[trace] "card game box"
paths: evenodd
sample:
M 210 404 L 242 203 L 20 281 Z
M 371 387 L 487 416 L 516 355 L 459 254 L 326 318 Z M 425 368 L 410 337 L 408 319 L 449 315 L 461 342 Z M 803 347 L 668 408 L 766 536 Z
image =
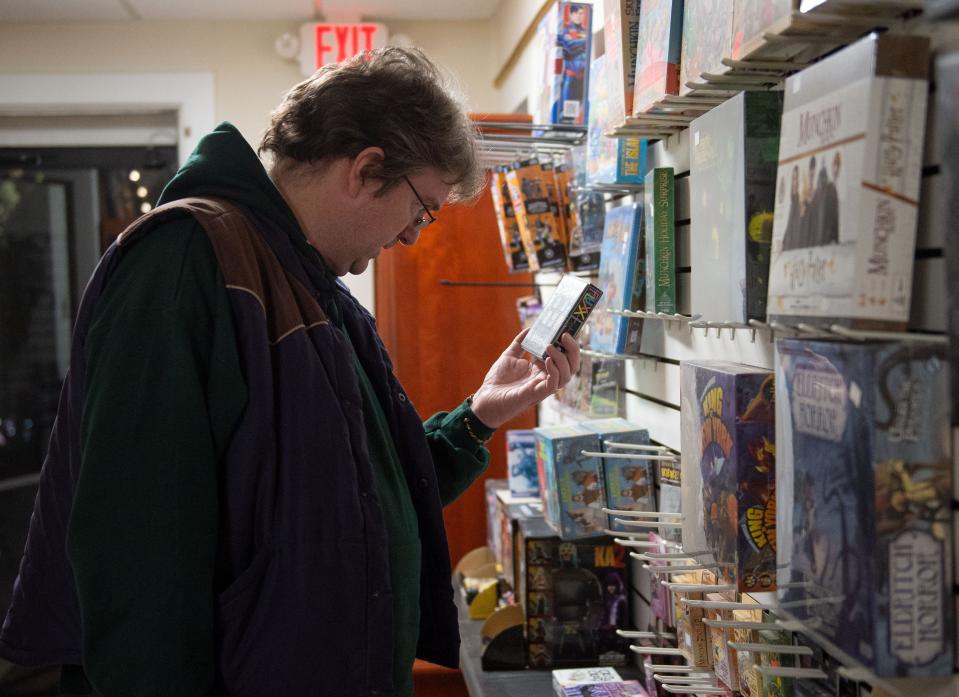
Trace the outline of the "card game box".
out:
M 710 551 L 721 568 L 723 582 L 734 583 L 741 592 L 768 592 L 776 589 L 776 547 L 775 400 L 774 375 L 771 371 L 744 365 L 714 361 L 686 361 L 681 364 L 681 428 L 683 467 L 683 543 L 686 548 Z
M 770 319 L 788 322 L 846 323 L 868 328 L 903 329 L 909 318 L 928 87 L 929 43 L 926 37 L 889 34 L 873 34 L 786 79 L 778 165 L 767 310 Z
M 518 595 L 526 613 L 526 632 L 529 668 L 540 669 L 585 666 L 624 666 L 631 655 L 627 640 L 618 636 L 615 630 L 629 628 L 628 591 L 629 585 L 625 550 L 606 536 L 563 542 L 542 519 L 520 520 L 518 539 L 521 584 Z
M 616 683 L 622 681 L 622 677 L 611 667 L 598 666 L 585 668 L 561 669 L 552 671 L 552 682 L 554 693 L 560 697 L 564 697 L 566 689 L 586 685 L 590 685 L 602 683 Z
M 669 462 L 659 462 L 659 511 L 666 513 L 682 513 L 682 471 L 679 465 Z M 679 528 L 663 529 L 660 534 L 664 540 L 674 543 L 682 543 L 682 533 Z
M 565 541 L 604 534 L 606 515 L 601 509 L 606 506 L 602 461 L 599 457 L 582 455 L 583 451 L 598 452 L 601 446 L 600 435 L 580 425 L 536 427 L 537 455 L 537 467 L 539 472 L 546 520 Z
M 637 680 L 626 680 L 618 682 L 607 682 L 591 684 L 585 684 L 567 688 L 561 693 L 561 697 L 648 697 L 646 691 Z
M 548 300 L 543 310 L 522 342 L 522 348 L 538 358 L 545 359 L 547 346 L 558 345 L 562 334 L 568 333 L 575 338 L 603 294 L 601 290 L 582 278 L 568 274 L 563 277 L 555 290 Z
M 647 144 L 645 139 L 633 138 L 609 138 L 605 134 L 617 125 L 610 114 L 610 104 L 608 96 L 608 70 L 607 57 L 603 54 L 592 63 L 593 78 L 590 89 L 590 111 L 587 138 L 587 184 L 642 184 L 647 168 Z
M 726 686 L 733 691 L 739 691 L 740 683 L 738 651 L 727 644 L 732 638 L 733 630 L 726 628 L 706 625 L 710 640 L 710 648 L 712 655 L 712 666 L 717 678 Z M 733 610 L 711 609 L 705 609 L 706 618 L 712 620 L 728 621 L 732 619 Z M 713 601 L 724 601 L 729 600 L 726 596 L 719 594 L 707 594 L 705 599 Z
M 597 305 L 597 311 L 592 321 L 590 336 L 590 346 L 593 350 L 613 354 L 635 353 L 639 351 L 642 334 L 643 319 L 612 314 L 608 311 L 639 310 L 643 307 L 645 281 L 645 251 L 641 246 L 643 216 L 642 207 L 636 204 L 615 207 L 606 213 L 599 274 L 597 284 L 603 291 L 603 296 Z
M 633 96 L 633 114 L 638 115 L 646 112 L 667 95 L 677 95 L 679 88 L 679 69 L 682 35 L 684 1 L 680 0 L 643 0 L 638 29 L 635 81 Z
M 776 192 L 776 175 L 783 101 L 781 92 L 742 92 L 690 123 L 690 173 L 691 237 L 704 243 L 690 245 L 690 261 L 695 273 L 691 274 L 691 311 L 708 321 L 746 323 L 750 318 L 765 322 L 771 244 Z
M 654 461 L 633 459 L 610 459 L 603 460 L 607 507 L 617 510 L 648 511 L 656 511 Z M 587 420 L 580 424 L 600 436 L 602 452 L 609 453 L 619 452 L 634 455 L 641 453 L 638 451 L 615 447 L 615 443 L 621 443 L 637 445 L 649 445 L 649 431 L 621 418 Z M 614 516 L 609 516 L 607 529 L 616 530 L 627 530 L 626 526 L 613 522 Z
M 590 64 L 592 45 L 592 5 L 588 3 L 556 2 L 541 21 L 539 30 L 545 50 L 545 88 L 543 92 L 546 101 L 544 113 L 552 124 L 586 125 L 589 106 L 587 100 L 591 81 Z
M 703 622 L 705 611 L 702 607 L 690 607 L 683 602 L 684 598 L 691 600 L 705 600 L 705 593 L 698 591 L 674 591 L 672 593 L 678 645 L 689 665 L 700 667 L 712 667 L 712 656 L 710 644 L 710 635 L 707 627 Z M 706 572 L 691 571 L 687 573 L 672 575 L 671 581 L 681 584 L 701 584 L 714 581 L 714 577 Z
M 598 357 L 590 357 L 588 371 L 590 378 L 588 413 L 591 418 L 612 418 L 625 414 L 625 392 L 623 388 L 626 370 L 624 361 L 617 359 L 606 359 Z
M 605 50 L 604 54 L 607 58 L 608 102 L 608 112 L 612 125 L 617 126 L 625 124 L 626 117 L 632 113 L 634 87 L 636 72 L 638 37 L 641 5 L 645 8 L 641 0 L 604 0 L 604 38 Z
M 672 168 L 655 168 L 646 175 L 644 195 L 645 230 L 645 271 L 646 275 L 645 292 L 645 310 L 651 312 L 676 313 L 675 214 L 674 191 L 674 173 Z
M 506 433 L 507 462 L 509 489 L 513 496 L 522 497 L 534 497 L 539 495 L 539 487 L 537 477 L 535 433 L 531 430 L 510 429 Z
M 938 139 L 941 144 L 940 164 L 946 203 L 942 208 L 938 224 L 945 230 L 950 230 L 959 218 L 959 130 L 956 126 L 959 121 L 959 53 L 955 52 L 938 57 L 936 63 L 936 110 Z M 952 393 L 953 404 L 959 404 L 959 234 L 944 234 L 947 287 L 947 326 L 950 339 L 949 356 L 951 367 Z M 953 425 L 959 425 L 959 408 L 953 411 Z
M 953 465 L 951 449 L 949 382 L 944 346 L 921 342 L 863 343 L 781 340 L 776 342 L 778 468 L 777 472 L 779 597 L 784 601 L 796 601 L 791 613 L 881 677 L 949 675 L 954 669 L 954 631 L 952 528 Z

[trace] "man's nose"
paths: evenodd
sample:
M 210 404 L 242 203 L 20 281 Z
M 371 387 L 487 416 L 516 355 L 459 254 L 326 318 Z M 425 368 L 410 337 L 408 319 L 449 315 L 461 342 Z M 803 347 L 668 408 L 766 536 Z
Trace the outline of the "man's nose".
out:
M 399 240 L 403 245 L 410 246 L 414 245 L 418 239 L 420 233 L 414 226 L 410 225 L 399 235 Z

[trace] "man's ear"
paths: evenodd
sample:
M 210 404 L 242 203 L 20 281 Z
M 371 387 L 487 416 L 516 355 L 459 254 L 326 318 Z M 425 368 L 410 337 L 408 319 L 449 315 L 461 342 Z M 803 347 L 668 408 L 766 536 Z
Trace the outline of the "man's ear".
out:
M 360 152 L 351 162 L 348 174 L 348 189 L 350 196 L 355 197 L 359 196 L 366 186 L 373 186 L 378 191 L 379 183 L 374 180 L 379 176 L 385 156 L 384 151 L 378 147 L 368 147 Z

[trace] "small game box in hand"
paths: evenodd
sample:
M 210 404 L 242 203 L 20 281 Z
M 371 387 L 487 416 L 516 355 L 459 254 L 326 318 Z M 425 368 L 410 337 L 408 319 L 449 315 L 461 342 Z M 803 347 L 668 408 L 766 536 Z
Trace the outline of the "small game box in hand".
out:
M 600 289 L 581 278 L 571 275 L 565 275 L 522 343 L 522 348 L 538 358 L 545 359 L 547 347 L 551 345 L 559 345 L 559 340 L 563 333 L 568 333 L 574 338 L 586 322 L 590 314 L 603 294 Z

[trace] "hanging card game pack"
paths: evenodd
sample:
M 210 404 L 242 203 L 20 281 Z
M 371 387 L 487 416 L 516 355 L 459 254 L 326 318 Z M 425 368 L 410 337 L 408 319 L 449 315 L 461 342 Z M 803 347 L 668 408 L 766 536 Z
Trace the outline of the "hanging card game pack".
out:
M 562 268 L 565 264 L 565 236 L 560 215 L 555 182 L 551 163 L 542 163 L 533 158 L 515 164 L 505 175 L 521 237 L 531 270 L 550 268 Z
M 540 359 L 545 359 L 547 346 L 558 345 L 563 333 L 568 333 L 575 338 L 602 296 L 602 291 L 587 281 L 571 274 L 566 274 L 562 279 L 522 343 L 522 348 Z
M 491 173 L 490 190 L 507 267 L 513 272 L 529 271 L 529 263 L 523 244 L 518 224 L 506 180 L 506 166 L 497 166 Z
M 780 340 L 776 342 L 778 468 L 777 472 L 779 597 L 794 606 L 790 612 L 881 677 L 949 675 L 953 671 L 954 645 L 952 531 L 953 468 L 947 366 L 944 346 L 921 342 L 871 343 Z

